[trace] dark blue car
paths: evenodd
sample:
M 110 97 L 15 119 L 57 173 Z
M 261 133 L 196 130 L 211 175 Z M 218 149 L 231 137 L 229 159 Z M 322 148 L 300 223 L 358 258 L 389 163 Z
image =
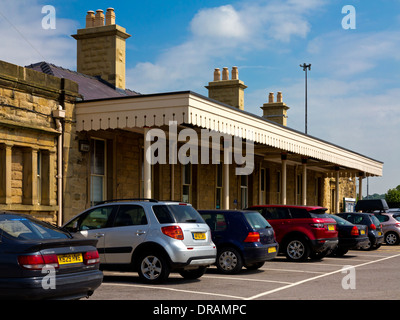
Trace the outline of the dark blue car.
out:
M 219 271 L 226 274 L 234 274 L 239 272 L 243 266 L 251 270 L 255 270 L 263 266 L 264 262 L 272 259 L 276 257 L 278 250 L 278 246 L 273 229 L 266 219 L 262 217 L 260 213 L 256 211 L 238 210 L 198 210 L 210 228 L 213 242 L 217 245 L 217 254 L 216 265 Z
M 0 299 L 26 300 L 43 299 L 77 299 L 89 296 L 102 284 L 103 274 L 99 269 L 99 256 L 96 246 L 97 240 L 89 240 L 85 238 L 71 235 L 60 229 L 38 220 L 28 215 L 13 213 L 0 212 Z

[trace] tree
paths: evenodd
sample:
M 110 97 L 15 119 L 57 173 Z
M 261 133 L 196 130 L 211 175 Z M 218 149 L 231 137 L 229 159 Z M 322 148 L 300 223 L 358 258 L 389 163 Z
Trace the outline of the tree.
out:
M 389 189 L 385 195 L 385 200 L 388 202 L 400 202 L 400 186 L 399 184 L 396 188 L 390 189 Z

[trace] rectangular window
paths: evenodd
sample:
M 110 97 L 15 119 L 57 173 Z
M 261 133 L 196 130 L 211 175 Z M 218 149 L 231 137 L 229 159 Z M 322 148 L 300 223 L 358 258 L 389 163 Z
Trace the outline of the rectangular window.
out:
M 182 166 L 182 201 L 188 203 L 190 203 L 191 199 L 191 164 L 187 164 Z
M 90 185 L 90 201 L 91 205 L 94 205 L 104 200 L 105 200 L 106 180 L 106 144 L 105 140 L 95 139 L 91 139 L 91 157 L 90 161 L 91 166 Z

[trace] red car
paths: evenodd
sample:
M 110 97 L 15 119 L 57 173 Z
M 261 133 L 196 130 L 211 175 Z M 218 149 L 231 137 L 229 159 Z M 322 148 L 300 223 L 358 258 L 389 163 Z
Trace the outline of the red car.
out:
M 259 205 L 248 208 L 248 209 L 259 211 L 272 226 L 275 232 L 277 240 L 280 246 L 280 250 L 285 254 L 288 260 L 295 261 L 305 261 L 308 257 L 320 259 L 333 250 L 338 245 L 338 233 L 336 227 L 336 221 L 330 217 L 325 213 L 327 209 L 319 206 L 303 206 L 281 205 Z

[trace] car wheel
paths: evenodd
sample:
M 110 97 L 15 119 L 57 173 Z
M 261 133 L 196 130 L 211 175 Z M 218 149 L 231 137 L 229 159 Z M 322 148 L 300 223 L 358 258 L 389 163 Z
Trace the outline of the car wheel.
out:
M 229 274 L 234 274 L 240 272 L 243 266 L 243 262 L 241 256 L 236 249 L 232 248 L 224 248 L 218 253 L 217 258 L 217 267 L 222 273 Z
M 303 261 L 307 260 L 307 259 L 310 254 L 310 248 L 307 242 L 304 238 L 293 238 L 295 239 L 291 239 L 287 242 L 286 247 L 285 254 L 288 260 L 293 261 Z
M 139 266 L 138 270 L 139 276 L 141 280 L 147 283 L 160 283 L 164 281 L 168 278 L 170 271 L 169 265 L 163 255 L 158 253 L 151 254 L 146 254 L 142 256 L 139 260 Z
M 400 238 L 399 238 L 398 234 L 397 234 L 393 232 L 389 232 L 385 234 L 385 240 L 386 244 L 391 245 L 395 245 L 399 244 L 399 242 Z
M 182 277 L 186 279 L 197 279 L 204 275 L 207 269 L 207 267 L 200 267 L 196 269 L 187 270 L 183 270 L 179 272 Z

